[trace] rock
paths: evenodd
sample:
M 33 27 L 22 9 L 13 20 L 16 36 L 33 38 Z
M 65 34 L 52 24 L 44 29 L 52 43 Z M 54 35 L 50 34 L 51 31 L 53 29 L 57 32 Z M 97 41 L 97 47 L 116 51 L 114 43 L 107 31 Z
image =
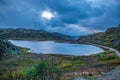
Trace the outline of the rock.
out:
M 120 66 L 118 67 L 117 67 L 113 70 L 107 73 L 102 75 L 103 76 L 97 79 L 94 80 L 120 80 Z
M 20 52 L 20 48 L 19 48 L 11 43 L 6 39 L 4 37 L 0 36 L 0 58 L 1 58 L 9 53 L 10 54 L 19 54 Z
M 81 78 L 76 78 L 73 80 L 85 80 L 87 79 Z

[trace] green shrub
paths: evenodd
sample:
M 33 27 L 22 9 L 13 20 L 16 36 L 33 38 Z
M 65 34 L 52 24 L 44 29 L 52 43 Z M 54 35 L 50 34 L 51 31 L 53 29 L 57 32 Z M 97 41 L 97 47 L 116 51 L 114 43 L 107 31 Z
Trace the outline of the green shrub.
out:
M 35 65 L 24 70 L 20 70 L 14 73 L 14 79 L 27 80 L 59 80 L 60 78 L 61 73 L 61 69 L 57 66 L 51 63 L 51 62 L 40 60 L 42 61 L 40 61 L 36 64 Z

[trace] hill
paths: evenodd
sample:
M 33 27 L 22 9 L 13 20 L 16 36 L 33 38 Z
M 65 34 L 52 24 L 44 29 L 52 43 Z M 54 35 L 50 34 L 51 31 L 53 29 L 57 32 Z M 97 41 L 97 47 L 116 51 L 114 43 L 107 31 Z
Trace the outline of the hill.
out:
M 0 34 L 5 36 L 9 39 L 25 40 L 48 40 L 63 41 L 67 41 L 72 40 L 74 39 L 70 36 L 58 33 L 54 33 L 48 32 L 41 30 L 26 29 L 20 28 L 16 29 L 8 28 L 3 28 L 5 29 L 0 29 Z
M 90 35 L 84 36 L 80 36 L 78 40 L 76 41 L 79 43 L 94 43 L 103 45 L 115 48 L 118 50 L 120 50 L 120 25 L 119 25 L 116 27 L 108 28 L 105 32 L 95 33 Z

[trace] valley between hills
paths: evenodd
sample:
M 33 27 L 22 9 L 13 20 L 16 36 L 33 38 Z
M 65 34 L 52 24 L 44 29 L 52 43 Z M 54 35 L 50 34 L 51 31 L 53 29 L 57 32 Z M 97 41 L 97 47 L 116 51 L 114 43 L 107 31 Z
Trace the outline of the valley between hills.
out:
M 85 36 L 80 36 L 78 40 L 74 40 L 71 36 L 58 33 L 52 33 L 40 30 L 25 29 L 19 28 L 21 29 L 13 29 L 9 28 L 5 29 L 0 29 L 0 80 L 80 80 L 119 80 L 120 78 L 120 57 L 119 59 L 120 52 L 119 54 L 120 48 L 120 25 L 116 26 L 118 27 L 109 28 L 104 32 L 96 33 Z M 25 47 L 20 47 L 13 45 L 11 42 L 7 41 L 12 39 L 13 40 L 24 40 L 43 41 L 49 41 L 64 42 L 82 44 L 90 44 L 95 45 L 104 49 L 105 52 L 99 52 L 101 53 L 79 56 L 72 55 L 52 54 L 38 54 L 30 52 L 28 52 L 29 49 Z

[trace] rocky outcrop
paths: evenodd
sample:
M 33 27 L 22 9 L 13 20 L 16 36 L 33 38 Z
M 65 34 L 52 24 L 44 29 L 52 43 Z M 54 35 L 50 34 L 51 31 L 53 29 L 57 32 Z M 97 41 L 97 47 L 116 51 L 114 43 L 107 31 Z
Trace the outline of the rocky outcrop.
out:
M 19 54 L 20 50 L 20 48 L 19 48 L 16 46 L 15 46 L 12 44 L 6 39 L 1 36 L 0 37 L 0 58 L 1 58 L 6 55 L 9 54 Z

